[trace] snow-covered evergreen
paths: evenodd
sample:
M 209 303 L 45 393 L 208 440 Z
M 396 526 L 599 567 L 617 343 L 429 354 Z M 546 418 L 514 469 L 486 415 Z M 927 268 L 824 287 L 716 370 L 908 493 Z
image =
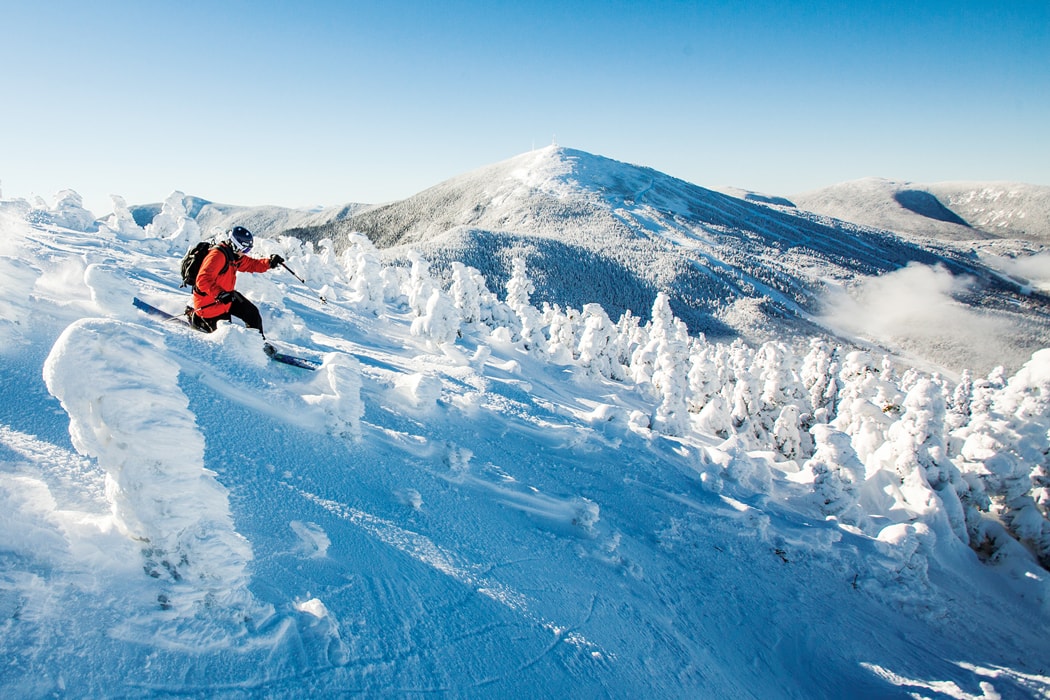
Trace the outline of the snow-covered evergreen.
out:
M 1040 350 L 1017 372 L 955 382 L 820 338 L 727 344 L 689 335 L 664 294 L 657 294 L 648 323 L 598 306 L 536 308 L 524 260 L 515 260 L 502 302 L 476 269 L 460 264 L 443 280 L 418 253 L 407 269 L 386 262 L 364 238 L 338 256 L 329 245 L 257 235 L 257 254 L 279 252 L 308 279 L 304 286 L 281 270 L 240 278 L 239 287 L 261 305 L 273 343 L 319 362 L 315 372 L 269 362 L 257 334 L 234 323 L 207 335 L 139 313 L 130 302 L 136 296 L 178 313 L 187 298 L 176 273 L 179 257 L 195 232 L 178 192 L 142 234 L 127 226 L 120 200 L 105 227 L 86 231 L 57 224 L 71 198 L 47 216 L 25 202 L 0 202 L 3 302 L 0 306 L 0 529 L 9 545 L 0 557 L 0 646 L 6 654 L 0 684 L 11 696 L 397 694 L 813 697 L 923 693 L 1006 697 L 1050 693 L 1045 628 L 1050 611 L 1050 522 L 1047 518 L 1050 350 Z

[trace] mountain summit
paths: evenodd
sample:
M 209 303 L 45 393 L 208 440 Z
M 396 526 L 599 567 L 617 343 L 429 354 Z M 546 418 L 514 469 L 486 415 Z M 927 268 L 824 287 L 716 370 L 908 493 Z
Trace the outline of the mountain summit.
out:
M 392 259 L 403 257 L 410 248 L 421 252 L 439 268 L 456 260 L 477 268 L 499 291 L 509 275 L 511 258 L 524 257 L 535 282 L 537 300 L 576 308 L 594 300 L 614 315 L 628 310 L 645 319 L 658 291 L 667 291 L 674 311 L 693 332 L 715 337 L 744 337 L 757 342 L 779 334 L 827 332 L 816 323 L 828 288 L 895 271 L 912 264 L 943 266 L 954 274 L 971 276 L 978 290 L 963 301 L 1008 315 L 1031 301 L 1016 294 L 1017 286 L 991 271 L 973 257 L 944 246 L 929 246 L 867 227 L 718 193 L 653 170 L 568 148 L 551 146 L 458 176 L 401 201 L 361 209 L 346 218 L 320 226 L 294 229 L 287 232 L 304 240 L 332 239 L 339 250 L 349 245 L 353 232 L 363 233 Z

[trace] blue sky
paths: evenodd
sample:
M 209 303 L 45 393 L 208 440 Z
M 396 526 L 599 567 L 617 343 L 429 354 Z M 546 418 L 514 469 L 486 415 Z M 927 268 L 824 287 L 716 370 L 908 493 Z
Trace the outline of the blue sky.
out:
M 5 197 L 45 196 L 67 187 L 78 191 L 97 214 L 108 212 L 111 192 L 134 203 L 160 201 L 175 189 L 225 203 L 297 206 L 397 200 L 455 175 L 553 142 L 657 169 L 706 187 L 730 185 L 783 196 L 869 175 L 921 182 L 948 180 L 1013 180 L 1050 186 L 1050 4 L 1046 2 L 568 2 L 199 2 L 82 2 L 14 0 L 0 9 L 0 58 L 5 96 L 0 109 L 0 179 Z

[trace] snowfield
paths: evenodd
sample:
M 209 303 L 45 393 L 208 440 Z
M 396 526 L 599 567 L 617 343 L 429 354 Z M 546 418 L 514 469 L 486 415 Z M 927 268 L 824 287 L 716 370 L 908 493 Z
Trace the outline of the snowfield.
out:
M 823 342 L 714 343 L 688 333 L 660 293 L 645 324 L 630 314 L 612 319 L 601 306 L 536 307 L 528 267 L 518 259 L 499 298 L 477 270 L 459 263 L 447 284 L 432 276 L 422 254 L 405 267 L 391 267 L 362 235 L 343 251 L 258 230 L 255 254 L 280 253 L 307 284 L 280 270 L 239 277 L 238 287 L 261 307 L 268 338 L 282 351 L 321 362 L 315 372 L 269 361 L 257 333 L 229 323 L 210 336 L 136 310 L 136 297 L 178 315 L 189 297 L 177 279 L 180 257 L 204 233 L 176 196 L 144 230 L 121 200 L 99 227 L 69 192 L 47 210 L 20 200 L 0 202 L 0 646 L 3 697 L 246 697 L 365 696 L 858 697 L 1022 698 L 1050 696 L 1050 549 L 1048 435 L 1050 428 L 1050 349 L 1038 350 L 1020 370 L 946 379 Z

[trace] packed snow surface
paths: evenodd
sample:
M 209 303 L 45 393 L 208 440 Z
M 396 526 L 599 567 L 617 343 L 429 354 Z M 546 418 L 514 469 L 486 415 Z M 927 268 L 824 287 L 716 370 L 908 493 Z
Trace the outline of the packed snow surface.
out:
M 318 360 L 317 372 L 270 362 L 258 334 L 234 322 L 208 336 L 134 308 L 135 296 L 178 315 L 189 297 L 178 280 L 179 259 L 203 233 L 177 206 L 143 230 L 120 200 L 100 228 L 71 195 L 44 213 L 21 201 L 0 202 L 0 648 L 3 697 L 448 695 L 476 697 L 1045 697 L 1050 695 L 1050 614 L 1047 456 L 1050 425 L 1050 350 L 1039 351 L 1018 371 L 949 381 L 815 341 L 804 346 L 719 344 L 688 336 L 661 294 L 647 322 L 611 318 L 595 303 L 571 310 L 534 307 L 528 269 L 517 260 L 504 298 L 495 298 L 476 269 L 457 265 L 447 286 L 435 280 L 419 254 L 405 269 L 388 267 L 363 236 L 338 256 L 329 245 L 260 237 L 253 255 L 281 254 L 307 284 L 281 270 L 239 277 L 238 288 L 261 306 L 268 337 L 281 351 Z

